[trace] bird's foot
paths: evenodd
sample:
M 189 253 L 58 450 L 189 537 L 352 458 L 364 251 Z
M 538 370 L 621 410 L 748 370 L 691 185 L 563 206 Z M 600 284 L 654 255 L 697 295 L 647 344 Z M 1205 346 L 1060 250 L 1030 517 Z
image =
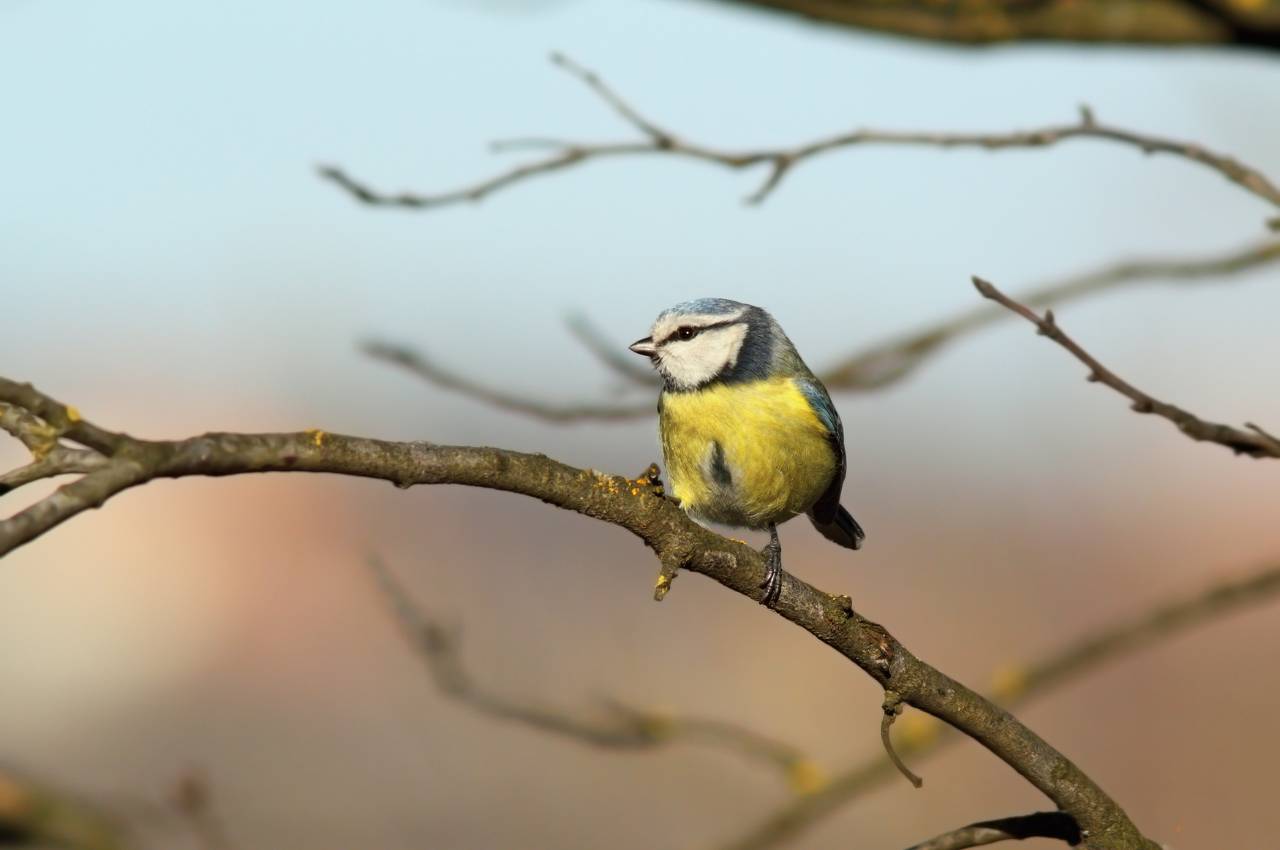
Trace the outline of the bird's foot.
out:
M 638 486 L 645 488 L 652 494 L 673 502 L 678 506 L 681 502 L 674 496 L 667 493 L 662 480 L 660 467 L 655 463 L 651 463 L 641 475 L 634 480 Z
M 765 592 L 760 602 L 767 607 L 772 608 L 776 603 L 780 595 L 782 581 L 781 552 L 781 546 L 775 533 L 768 544 L 763 548 L 762 553 L 766 561 L 767 569 L 765 579 L 760 586 Z

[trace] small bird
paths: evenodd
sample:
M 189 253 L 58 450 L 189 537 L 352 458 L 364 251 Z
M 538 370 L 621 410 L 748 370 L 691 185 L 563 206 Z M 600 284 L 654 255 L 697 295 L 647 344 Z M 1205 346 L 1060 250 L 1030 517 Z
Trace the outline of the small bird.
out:
M 858 550 L 866 534 L 839 501 L 847 467 L 842 424 L 825 387 L 806 365 L 775 319 L 762 308 L 727 299 L 708 298 L 681 303 L 660 313 L 648 336 L 632 344 L 629 350 L 649 358 L 665 382 L 658 403 L 662 447 L 673 498 L 695 519 L 770 532 L 770 541 L 763 550 L 768 564 L 762 603 L 772 607 L 780 595 L 781 548 L 776 525 L 804 513 L 823 536 L 843 547 Z

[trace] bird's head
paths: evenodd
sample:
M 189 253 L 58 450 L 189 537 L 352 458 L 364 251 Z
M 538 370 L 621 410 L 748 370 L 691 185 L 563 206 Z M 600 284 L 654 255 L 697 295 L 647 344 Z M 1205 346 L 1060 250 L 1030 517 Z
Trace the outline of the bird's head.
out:
M 632 344 L 629 350 L 650 358 L 670 389 L 678 391 L 694 390 L 713 381 L 768 377 L 774 355 L 775 339 L 786 340 L 772 318 L 761 308 L 728 299 L 706 298 L 679 304 L 662 312 L 654 322 L 649 336 Z

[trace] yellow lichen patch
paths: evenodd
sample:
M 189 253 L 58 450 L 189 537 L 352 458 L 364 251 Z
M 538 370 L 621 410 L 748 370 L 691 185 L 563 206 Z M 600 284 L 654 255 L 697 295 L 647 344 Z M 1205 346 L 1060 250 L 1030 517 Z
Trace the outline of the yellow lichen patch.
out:
M 74 423 L 81 421 L 82 418 L 80 413 L 76 407 L 68 404 L 65 408 L 65 413 L 69 422 Z
M 305 433 L 310 437 L 313 444 L 318 448 L 323 447 L 325 441 L 328 435 L 325 431 L 318 429 L 308 429 Z
M 674 713 L 670 709 L 656 708 L 645 713 L 638 720 L 639 726 L 645 735 L 654 740 L 661 740 L 670 738 L 676 730 L 676 721 Z
M 1024 666 L 1012 663 L 999 666 L 993 674 L 991 684 L 991 693 L 997 700 L 1009 700 L 1018 697 L 1025 691 L 1028 681 L 1028 671 Z
M 629 489 L 632 496 L 638 496 L 640 492 L 638 488 L 633 487 Z
M 671 580 L 669 576 L 665 574 L 660 574 L 657 579 L 655 585 L 655 589 L 659 591 L 666 591 L 671 586 Z
M 930 743 L 938 736 L 940 729 L 940 722 L 932 716 L 919 712 L 907 712 L 894 725 L 896 736 L 903 746 L 912 747 L 920 747 Z
M 15 780 L 0 773 L 0 815 L 4 815 L 6 819 L 15 820 L 25 817 L 32 804 L 32 795 Z
M 826 771 L 813 759 L 801 757 L 791 761 L 787 768 L 787 780 L 791 788 L 796 794 L 803 795 L 814 794 L 826 787 L 829 781 Z

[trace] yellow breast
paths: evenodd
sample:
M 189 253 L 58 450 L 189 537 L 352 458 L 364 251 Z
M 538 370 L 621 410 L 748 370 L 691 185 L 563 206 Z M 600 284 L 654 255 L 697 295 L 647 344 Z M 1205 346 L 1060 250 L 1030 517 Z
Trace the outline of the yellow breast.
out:
M 787 377 L 751 382 L 713 385 L 697 391 L 662 394 L 660 428 L 669 482 L 673 494 L 691 514 L 711 521 L 756 528 L 783 521 L 809 510 L 826 489 L 836 470 L 837 456 L 828 439 L 827 430 L 800 389 Z

